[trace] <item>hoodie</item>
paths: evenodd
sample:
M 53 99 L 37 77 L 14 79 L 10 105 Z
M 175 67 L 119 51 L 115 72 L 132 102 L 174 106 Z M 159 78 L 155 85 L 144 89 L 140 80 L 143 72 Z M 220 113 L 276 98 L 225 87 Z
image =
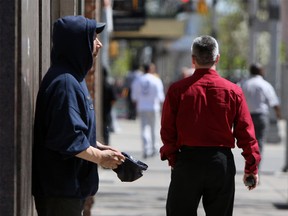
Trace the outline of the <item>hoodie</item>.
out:
M 96 147 L 96 129 L 95 116 L 93 102 L 89 94 L 86 83 L 84 78 L 93 64 L 93 42 L 97 29 L 97 24 L 95 20 L 91 20 L 81 16 L 68 16 L 59 19 L 54 23 L 53 30 L 53 47 L 51 53 L 51 66 L 45 75 L 41 83 L 37 97 L 34 124 L 34 137 L 32 171 L 32 195 L 39 197 L 49 197 L 84 198 L 88 196 L 93 195 L 97 192 L 99 180 L 98 176 L 97 165 L 74 156 L 91 146 Z

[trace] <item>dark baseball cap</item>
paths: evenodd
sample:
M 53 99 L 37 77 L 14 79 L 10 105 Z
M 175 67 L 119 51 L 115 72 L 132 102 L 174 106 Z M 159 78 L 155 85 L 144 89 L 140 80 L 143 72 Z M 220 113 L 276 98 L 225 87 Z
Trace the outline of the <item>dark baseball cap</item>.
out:
M 106 25 L 106 23 L 97 22 L 96 25 L 96 32 L 97 34 L 101 33 L 104 29 Z

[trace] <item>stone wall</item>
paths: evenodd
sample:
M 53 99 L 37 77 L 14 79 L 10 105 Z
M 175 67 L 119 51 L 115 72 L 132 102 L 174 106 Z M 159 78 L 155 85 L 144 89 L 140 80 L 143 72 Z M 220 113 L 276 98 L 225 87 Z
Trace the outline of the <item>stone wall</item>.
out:
M 17 86 L 16 102 L 17 108 L 16 114 L 17 119 L 16 136 L 17 160 L 17 204 L 16 215 L 33 215 L 33 204 L 31 194 L 31 160 L 32 162 L 33 125 L 34 105 L 35 97 L 39 83 L 39 69 L 40 65 L 39 60 L 40 60 L 39 56 L 40 52 L 39 47 L 40 42 L 39 39 L 40 34 L 39 23 L 39 1 L 35 0 L 31 0 L 29 1 L 22 1 L 19 5 L 18 15 L 20 17 L 18 24 L 19 31 L 17 32 L 19 48 L 16 51 L 19 57 L 18 61 L 19 65 L 16 72 Z
M 35 101 L 40 81 L 50 65 L 51 33 L 51 23 L 60 16 L 71 14 L 74 15 L 82 13 L 83 9 L 83 0 L 18 0 L 12 1 L 0 0 L 0 150 L 0 216 L 27 216 L 36 215 L 31 192 L 31 168 L 33 136 L 33 124 Z
M 97 126 L 97 141 L 103 142 L 102 129 L 102 124 L 101 120 L 102 114 L 102 100 L 101 102 L 102 94 L 102 88 L 101 90 L 102 83 L 102 79 L 101 62 L 100 60 L 103 49 L 101 49 L 99 54 L 96 61 L 95 61 L 93 66 L 86 76 L 86 80 L 87 84 L 90 94 L 94 101 L 95 112 L 97 121 L 96 128 Z M 102 1 L 92 0 L 85 0 L 85 5 L 84 16 L 91 19 L 95 19 L 99 22 L 103 22 L 100 20 L 101 14 L 101 9 L 100 11 Z M 100 36 L 101 38 L 102 32 L 99 37 L 102 43 Z M 104 43 L 103 46 L 105 45 Z
M 0 68 L 0 150 L 0 215 L 15 215 L 16 204 L 15 199 L 17 192 L 16 182 L 17 174 L 17 157 L 16 134 L 17 118 L 16 114 L 17 110 L 16 95 L 17 89 L 15 88 L 17 83 L 16 75 L 18 64 L 17 60 L 18 56 L 15 50 L 18 49 L 16 41 L 18 40 L 17 33 L 17 17 L 15 13 L 15 9 L 17 5 L 17 1 L 10 1 L 0 0 Z

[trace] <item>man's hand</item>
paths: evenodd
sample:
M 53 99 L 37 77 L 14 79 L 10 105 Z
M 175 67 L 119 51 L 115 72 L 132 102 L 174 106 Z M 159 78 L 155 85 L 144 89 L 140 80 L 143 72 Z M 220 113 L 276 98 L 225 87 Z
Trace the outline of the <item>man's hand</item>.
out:
M 249 190 L 253 190 L 258 185 L 259 181 L 259 179 L 258 174 L 255 175 L 251 173 L 245 173 L 243 177 L 243 181 L 245 185 L 246 185 Z M 250 183 L 246 180 L 249 180 L 249 177 L 252 177 L 252 181 L 254 180 L 253 184 L 248 184 Z
M 111 150 L 117 152 L 121 153 L 120 152 L 120 151 L 116 149 L 111 146 L 107 145 L 105 145 L 97 141 L 97 148 L 101 150 Z
M 109 149 L 105 150 L 101 150 L 97 148 L 90 146 L 90 147 L 76 155 L 76 157 L 78 157 L 88 161 L 90 161 L 99 165 L 105 168 L 114 169 L 118 167 L 118 165 L 122 164 L 124 162 L 125 158 L 125 156 L 121 154 L 122 153 L 118 151 L 113 149 L 114 150 Z
M 119 166 L 118 165 L 122 164 L 123 161 L 124 163 L 125 158 L 121 153 L 116 151 L 110 150 L 104 150 L 100 152 L 101 154 L 100 158 L 99 156 L 99 160 L 98 164 L 103 167 L 106 168 L 115 169 Z

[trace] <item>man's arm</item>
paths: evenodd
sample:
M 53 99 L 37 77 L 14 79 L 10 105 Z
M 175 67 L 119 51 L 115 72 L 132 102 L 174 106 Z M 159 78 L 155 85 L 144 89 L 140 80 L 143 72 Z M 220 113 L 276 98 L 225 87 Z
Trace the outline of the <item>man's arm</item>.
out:
M 173 90 L 170 88 L 164 101 L 163 105 L 161 123 L 161 128 L 160 132 L 163 145 L 160 149 L 160 154 L 161 160 L 168 160 L 170 166 L 172 167 L 175 165 L 176 153 L 178 151 L 177 140 L 177 136 L 176 119 L 178 103 L 175 101 L 175 97 L 173 95 Z
M 238 112 L 237 112 L 235 121 L 234 130 L 234 134 L 237 141 L 237 146 L 244 151 L 241 153 L 245 160 L 245 164 L 243 180 L 245 184 L 247 176 L 252 176 L 256 182 L 252 185 L 246 187 L 250 190 L 254 189 L 258 183 L 258 166 L 260 162 L 261 158 L 258 143 L 255 136 L 254 126 L 252 120 L 245 98 L 244 98 L 243 94 L 238 97 L 239 103 Z
M 277 119 L 281 119 L 282 117 L 281 116 L 281 112 L 280 107 L 281 106 L 277 105 L 273 107 L 276 115 Z
M 97 148 L 90 146 L 85 150 L 76 155 L 76 157 L 98 164 L 103 167 L 106 168 L 115 169 L 119 165 L 125 160 L 125 157 L 118 151 L 109 149 L 101 150 Z

